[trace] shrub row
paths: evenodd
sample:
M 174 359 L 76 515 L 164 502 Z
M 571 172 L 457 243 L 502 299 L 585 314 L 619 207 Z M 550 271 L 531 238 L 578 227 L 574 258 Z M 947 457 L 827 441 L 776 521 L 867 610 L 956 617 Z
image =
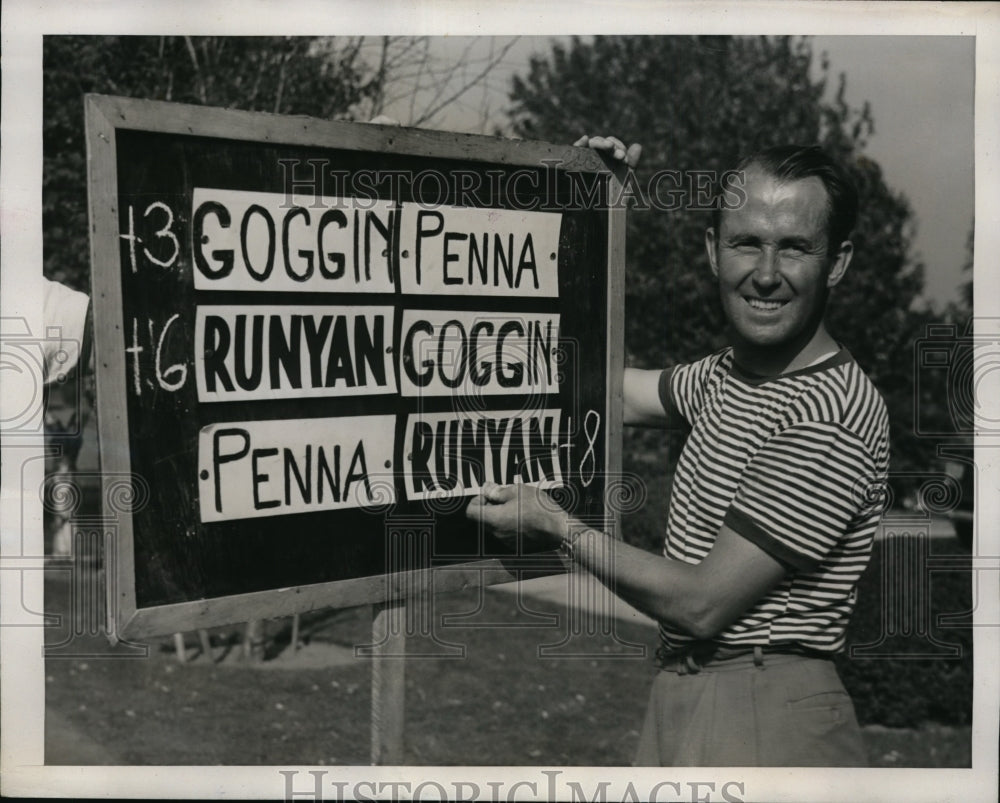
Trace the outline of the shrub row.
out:
M 860 583 L 858 603 L 847 636 L 847 650 L 837 658 L 838 669 L 854 702 L 861 724 L 875 723 L 892 727 L 912 727 L 927 721 L 956 725 L 971 723 L 973 677 L 972 668 L 973 646 L 972 610 L 973 584 L 970 556 L 955 540 L 940 538 L 930 542 L 931 552 L 922 559 L 910 560 L 921 552 L 915 536 L 890 538 L 876 542 L 870 565 Z M 934 562 L 950 564 L 947 569 L 934 568 Z

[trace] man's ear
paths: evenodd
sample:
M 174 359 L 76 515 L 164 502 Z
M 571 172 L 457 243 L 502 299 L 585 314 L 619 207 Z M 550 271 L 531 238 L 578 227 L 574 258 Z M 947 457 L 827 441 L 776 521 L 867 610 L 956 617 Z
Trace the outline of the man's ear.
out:
M 827 288 L 831 288 L 838 284 L 846 273 L 853 255 L 853 245 L 851 241 L 844 241 L 840 245 L 829 270 L 826 283 Z
M 714 227 L 708 227 L 705 232 L 705 245 L 711 269 L 714 277 L 718 279 L 719 273 L 717 258 L 717 237 Z

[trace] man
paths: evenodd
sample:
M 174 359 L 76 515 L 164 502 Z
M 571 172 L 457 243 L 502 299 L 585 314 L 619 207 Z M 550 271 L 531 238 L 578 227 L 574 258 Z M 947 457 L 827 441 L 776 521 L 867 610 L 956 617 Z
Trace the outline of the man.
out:
M 704 240 L 731 333 L 731 347 L 693 363 L 662 371 L 625 370 L 624 415 L 627 424 L 665 425 L 677 416 L 692 426 L 673 483 L 663 558 L 656 558 L 572 519 L 539 490 L 525 486 L 488 486 L 469 506 L 467 515 L 493 527 L 536 533 L 659 623 L 662 646 L 636 763 L 643 765 L 863 766 L 865 755 L 853 707 L 829 658 L 844 646 L 844 634 L 880 515 L 875 491 L 884 481 L 888 466 L 888 425 L 883 400 L 847 352 L 833 340 L 823 323 L 827 297 L 850 265 L 857 196 L 849 178 L 821 149 L 790 146 L 760 152 L 739 164 L 744 202 L 738 208 L 717 210 Z M 614 139 L 596 138 L 587 142 L 633 164 L 638 153 Z

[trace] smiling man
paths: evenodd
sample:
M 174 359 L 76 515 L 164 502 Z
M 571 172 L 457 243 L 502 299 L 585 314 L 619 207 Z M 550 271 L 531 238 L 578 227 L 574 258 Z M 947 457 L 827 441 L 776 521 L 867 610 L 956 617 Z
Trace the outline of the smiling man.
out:
M 851 259 L 853 248 L 848 238 L 856 214 L 857 194 L 849 180 L 820 149 L 791 147 L 771 149 L 744 161 L 738 170 L 743 177 L 744 204 L 734 210 L 716 211 L 712 227 L 706 230 L 706 247 L 712 270 L 718 281 L 723 308 L 732 330 L 733 345 L 742 366 L 768 376 L 804 367 L 823 354 L 838 350 L 822 322 L 828 291 L 843 278 Z
M 673 481 L 663 557 L 655 557 L 574 520 L 537 489 L 527 486 L 486 486 L 467 513 L 491 527 L 532 533 L 548 541 L 660 624 L 662 647 L 636 762 L 641 765 L 784 766 L 858 766 L 867 763 L 854 711 L 830 658 L 840 650 L 880 516 L 877 492 L 888 469 L 888 421 L 881 397 L 845 349 L 832 338 L 823 323 L 827 297 L 850 265 L 858 195 L 846 173 L 819 147 L 786 146 L 757 153 L 739 164 L 745 204 L 716 212 L 704 239 L 731 334 L 731 346 L 696 362 L 661 371 L 625 370 L 625 423 L 666 426 L 679 419 L 691 427 Z M 633 164 L 638 153 L 612 137 L 580 141 Z

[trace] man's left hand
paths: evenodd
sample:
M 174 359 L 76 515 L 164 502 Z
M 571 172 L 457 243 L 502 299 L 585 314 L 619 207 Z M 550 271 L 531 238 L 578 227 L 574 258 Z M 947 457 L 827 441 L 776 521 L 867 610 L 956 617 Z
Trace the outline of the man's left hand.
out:
M 587 147 L 604 153 L 613 160 L 624 163 L 627 167 L 634 168 L 638 163 L 642 150 L 642 146 L 636 142 L 627 147 L 619 138 L 612 136 L 594 136 L 584 135 L 572 144 L 577 147 Z

